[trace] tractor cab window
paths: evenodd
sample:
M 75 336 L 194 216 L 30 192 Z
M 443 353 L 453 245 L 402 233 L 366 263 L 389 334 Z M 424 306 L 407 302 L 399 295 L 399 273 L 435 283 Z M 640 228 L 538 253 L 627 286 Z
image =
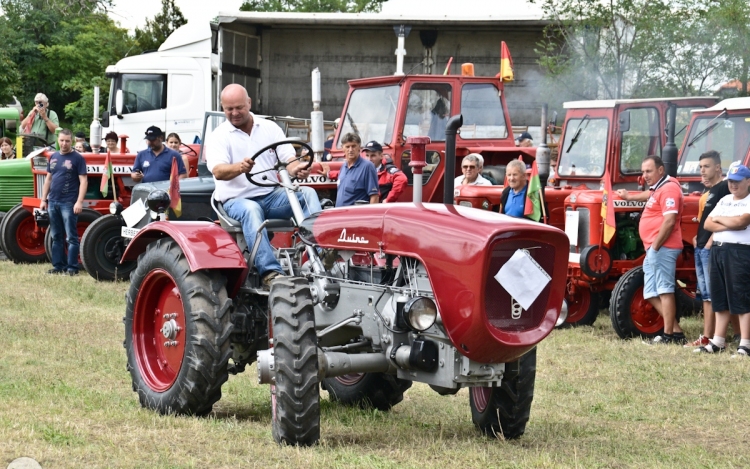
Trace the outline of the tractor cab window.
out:
M 708 150 L 714 150 L 720 153 L 722 161 L 722 167 L 725 175 L 732 161 L 744 161 L 750 145 L 750 115 L 736 115 L 729 117 L 723 117 L 709 116 L 696 118 L 690 128 L 690 132 L 686 138 L 687 143 L 683 149 L 678 167 L 678 175 L 699 175 L 699 156 Z
M 559 153 L 557 172 L 559 176 L 583 176 L 600 177 L 604 174 L 607 146 L 607 141 L 609 122 L 606 118 L 591 118 L 585 116 L 581 118 L 573 118 L 568 120 L 565 127 L 565 134 L 563 138 L 563 143 L 559 148 Z
M 636 108 L 627 110 L 630 114 L 630 124 L 629 129 L 621 133 L 621 145 L 620 160 L 621 172 L 625 174 L 641 172 L 641 165 L 644 158 L 650 155 L 656 155 L 660 156 L 662 147 L 661 142 L 659 119 L 659 114 L 656 108 Z
M 423 169 L 422 181 L 424 186 L 427 183 L 435 172 L 440 160 L 440 154 L 436 151 L 426 151 L 425 159 L 427 164 Z M 413 175 L 411 167 L 409 165 L 411 159 L 409 150 L 402 152 L 401 161 L 401 168 L 404 174 L 406 175 L 409 185 L 413 185 Z
M 399 85 L 390 85 L 381 87 L 356 89 L 352 93 L 343 119 L 341 123 L 340 139 L 348 133 L 356 133 L 360 137 L 363 144 L 370 141 L 375 140 L 382 144 L 386 144 L 392 141 L 394 123 L 396 114 L 399 91 Z M 343 143 L 339 140 L 336 148 L 341 148 Z
M 119 88 L 123 93 L 123 114 L 129 114 L 157 110 L 166 108 L 167 102 L 167 76 L 159 74 L 124 74 L 119 77 Z M 114 115 L 114 101 L 112 101 L 111 111 Z
M 463 124 L 459 131 L 462 139 L 502 139 L 507 138 L 508 134 L 502 103 L 498 89 L 492 84 L 487 83 L 483 84 L 467 84 L 462 87 L 461 98 L 461 112 L 463 116 Z
M 407 110 L 403 132 L 404 138 L 415 136 L 425 136 L 430 137 L 431 141 L 444 141 L 446 124 L 450 116 L 451 104 L 451 85 L 447 84 L 432 83 L 428 84 L 414 84 L 409 93 Z

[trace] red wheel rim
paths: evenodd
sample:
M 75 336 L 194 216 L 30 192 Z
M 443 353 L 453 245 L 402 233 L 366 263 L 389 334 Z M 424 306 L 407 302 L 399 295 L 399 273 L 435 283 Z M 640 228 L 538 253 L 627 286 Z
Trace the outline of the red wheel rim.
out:
M 488 387 L 471 387 L 470 390 L 473 401 L 475 407 L 478 412 L 483 413 L 486 409 L 490 399 L 492 388 Z
M 365 374 L 363 373 L 353 373 L 349 374 L 335 377 L 336 380 L 342 384 L 347 386 L 351 386 L 356 384 L 360 382 L 364 378 Z
M 165 392 L 175 383 L 183 362 L 185 349 L 185 315 L 180 293 L 172 276 L 163 269 L 157 269 L 150 272 L 143 281 L 136 302 L 133 315 L 133 344 L 137 365 L 144 382 L 149 388 L 156 392 Z
M 630 313 L 633 324 L 641 333 L 648 334 L 655 334 L 663 328 L 663 319 L 649 302 L 643 298 L 643 288 L 641 287 L 635 292 L 630 305 Z
M 44 237 L 44 233 L 36 228 L 35 222 L 30 213 L 18 225 L 15 238 L 19 248 L 27 254 L 31 256 L 45 256 Z
M 567 323 L 576 323 L 584 318 L 590 307 L 592 294 L 590 290 L 586 288 L 581 288 L 579 287 L 575 289 L 575 294 L 568 299 L 568 316 L 566 320 Z

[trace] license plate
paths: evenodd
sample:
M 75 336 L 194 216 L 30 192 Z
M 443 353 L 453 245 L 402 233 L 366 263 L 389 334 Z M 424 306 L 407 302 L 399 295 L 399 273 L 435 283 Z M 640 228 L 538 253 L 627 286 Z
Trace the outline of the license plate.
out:
M 121 236 L 124 238 L 131 239 L 135 237 L 140 230 L 140 229 L 137 228 L 123 227 L 121 229 Z

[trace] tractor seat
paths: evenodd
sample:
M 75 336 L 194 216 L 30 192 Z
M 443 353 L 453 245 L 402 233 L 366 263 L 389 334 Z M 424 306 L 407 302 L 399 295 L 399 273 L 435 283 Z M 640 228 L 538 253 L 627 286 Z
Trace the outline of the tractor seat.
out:
M 241 222 L 229 216 L 223 208 L 223 203 L 211 197 L 211 205 L 217 215 L 221 225 L 228 233 L 242 233 L 242 227 Z M 265 227 L 267 231 L 274 232 L 293 231 L 296 227 L 294 220 L 290 218 L 291 219 L 276 219 L 266 220 L 266 224 Z

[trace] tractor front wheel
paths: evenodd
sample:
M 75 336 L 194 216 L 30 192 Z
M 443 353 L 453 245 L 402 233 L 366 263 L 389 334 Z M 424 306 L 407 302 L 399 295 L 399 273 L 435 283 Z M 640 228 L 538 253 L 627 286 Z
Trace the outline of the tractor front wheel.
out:
M 593 325 L 599 315 L 600 305 L 600 295 L 587 288 L 581 286 L 575 288 L 575 293 L 566 295 L 568 303 L 568 317 L 562 327 L 568 327 L 589 326 Z
M 307 446 L 315 444 L 320 439 L 320 400 L 318 376 L 317 339 L 315 327 L 315 317 L 312 297 L 308 281 L 303 278 L 283 278 L 273 281 L 269 297 L 275 370 L 275 382 L 271 387 L 272 409 L 272 433 L 275 440 L 280 444 Z
M 81 238 L 81 261 L 86 271 L 94 278 L 101 281 L 111 281 L 127 279 L 130 274 L 138 264 L 134 261 L 129 261 L 121 264 L 120 261 L 124 252 L 125 248 L 121 234 L 122 222 L 116 215 L 104 215 L 90 224 Z
M 44 245 L 44 232 L 36 226 L 35 220 L 33 215 L 20 204 L 8 211 L 3 219 L 1 236 L 2 240 L 3 249 L 9 259 L 16 263 L 40 263 L 46 261 Z
M 382 411 L 387 411 L 403 400 L 404 392 L 412 386 L 412 381 L 399 379 L 392 375 L 381 373 L 355 373 L 346 375 L 325 379 L 322 386 L 329 394 L 331 401 L 339 402 L 345 405 L 358 406 L 364 409 L 369 408 L 375 408 Z
M 523 435 L 530 416 L 530 411 L 534 393 L 536 366 L 536 347 L 514 362 L 506 363 L 502 381 L 499 387 L 472 387 L 469 392 L 472 421 L 479 430 L 490 437 L 501 437 L 505 439 L 514 439 Z
M 625 273 L 618 281 L 613 291 L 610 306 L 610 318 L 614 329 L 620 338 L 625 339 L 636 337 L 651 338 L 663 331 L 663 319 L 656 310 L 644 297 L 643 291 L 644 287 L 644 276 L 643 267 L 639 266 Z
M 231 301 L 227 296 L 224 277 L 218 273 L 209 271 L 191 271 L 183 252 L 174 240 L 166 238 L 151 243 L 140 257 L 126 296 L 125 343 L 128 365 L 134 389 L 138 394 L 141 405 L 164 414 L 181 414 L 206 415 L 221 396 L 221 387 L 228 378 L 227 365 L 232 352 L 230 348 L 230 336 L 232 329 L 230 318 Z

